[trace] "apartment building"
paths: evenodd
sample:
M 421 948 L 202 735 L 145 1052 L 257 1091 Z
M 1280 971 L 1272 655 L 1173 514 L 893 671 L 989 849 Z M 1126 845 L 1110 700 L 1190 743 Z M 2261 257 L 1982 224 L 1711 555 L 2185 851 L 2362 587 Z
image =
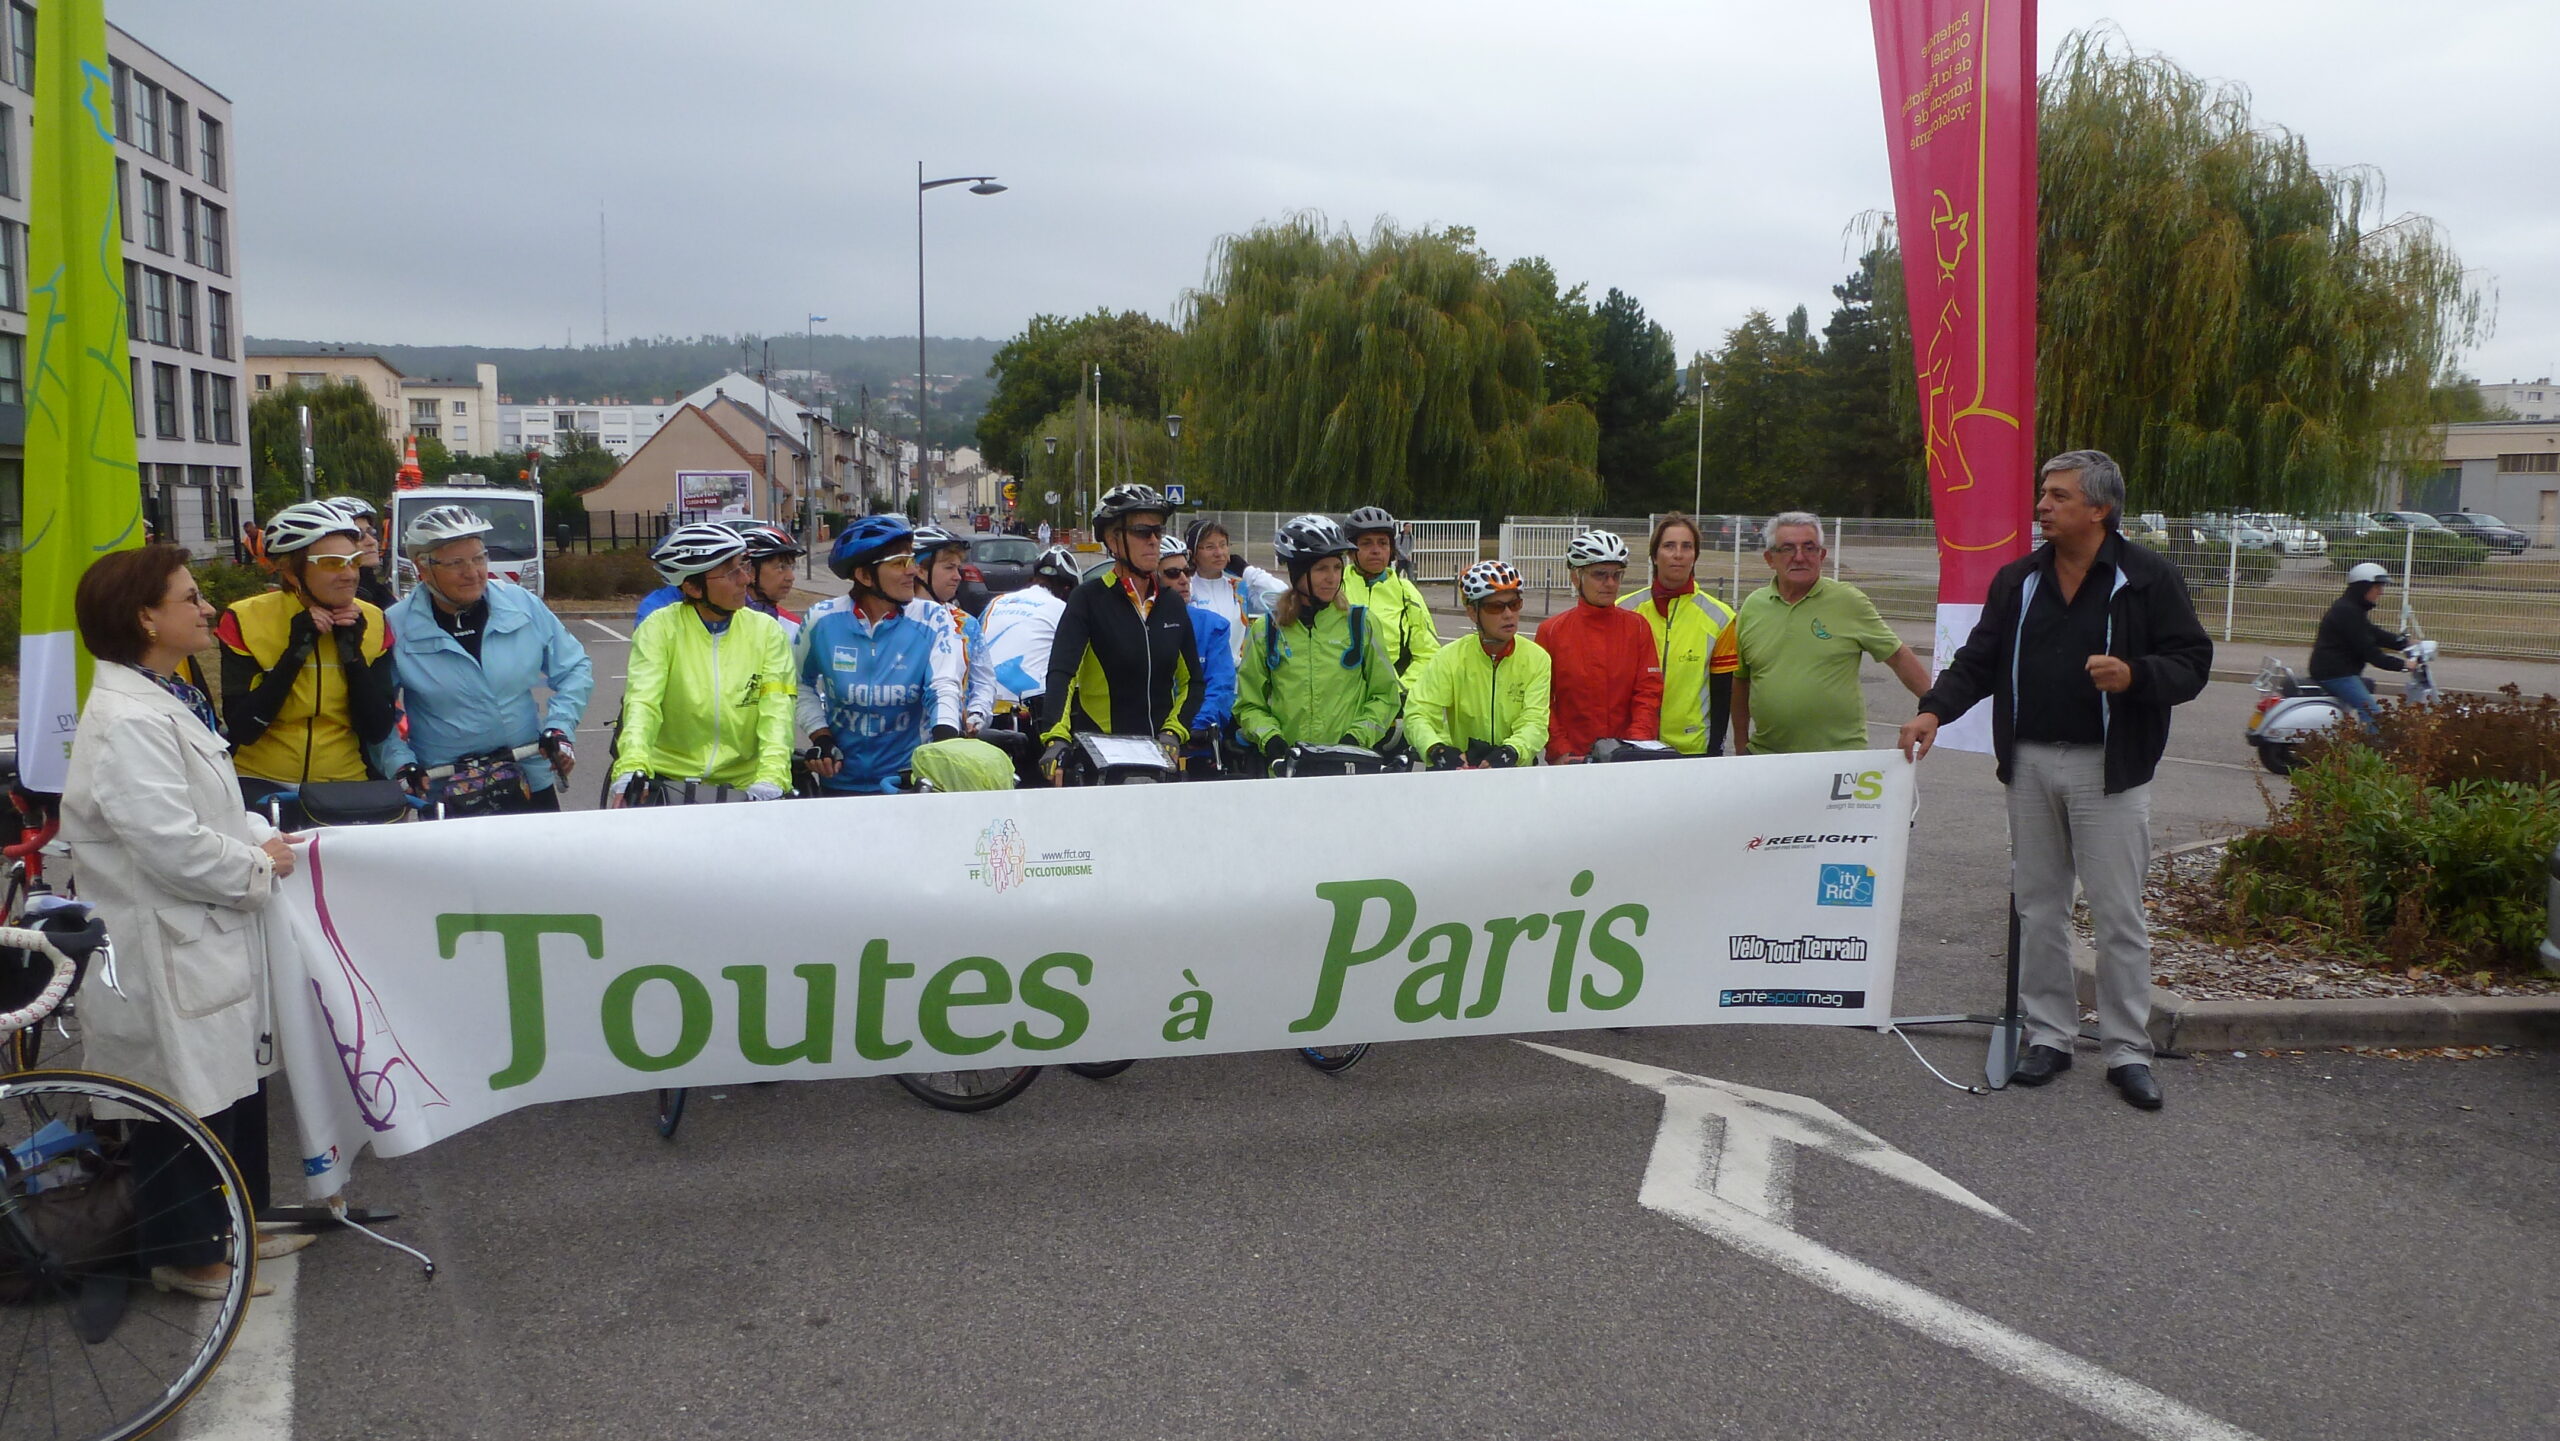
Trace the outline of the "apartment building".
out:
M 2502 410 L 2512 419 L 2531 421 L 2560 421 L 2560 385 L 2555 385 L 2551 378 L 2545 377 L 2530 381 L 2513 380 L 2503 383 L 2480 382 L 2476 387 L 2485 405 L 2493 415 Z
M 133 36 L 110 24 L 108 38 L 128 302 L 137 453 L 146 511 L 160 534 L 205 554 L 226 544 L 250 508 L 242 320 L 237 281 L 230 100 Z M 16 545 L 22 516 L 25 418 L 24 395 L 31 125 L 36 7 L 27 0 L 7 0 L 0 22 L 7 43 L 0 47 L 0 543 Z

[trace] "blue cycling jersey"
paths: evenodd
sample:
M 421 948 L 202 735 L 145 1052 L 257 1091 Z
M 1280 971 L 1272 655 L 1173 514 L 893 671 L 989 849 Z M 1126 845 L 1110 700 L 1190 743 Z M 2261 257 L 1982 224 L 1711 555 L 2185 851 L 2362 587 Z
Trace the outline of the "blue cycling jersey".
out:
M 683 598 L 682 590 L 675 585 L 666 585 L 644 595 L 635 612 L 633 623 L 635 628 L 656 611 Z
M 934 627 L 905 612 L 893 612 L 874 625 L 850 607 L 816 613 L 805 625 L 800 642 L 800 683 L 803 722 L 818 718 L 832 732 L 844 762 L 838 773 L 822 782 L 827 789 L 842 792 L 891 791 L 917 745 L 924 739 L 928 716 L 934 704 L 934 664 L 939 646 L 946 666 L 953 663 L 957 636 L 948 626 Z

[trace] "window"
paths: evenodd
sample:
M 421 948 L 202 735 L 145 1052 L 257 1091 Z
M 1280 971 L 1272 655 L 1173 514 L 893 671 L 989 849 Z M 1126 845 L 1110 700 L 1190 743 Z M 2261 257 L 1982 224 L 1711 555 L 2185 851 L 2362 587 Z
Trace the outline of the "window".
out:
M 142 314 L 140 302 L 142 297 L 142 272 L 138 262 L 128 260 L 124 262 L 125 274 L 124 300 L 128 318 L 128 338 L 137 341 L 142 338 Z
M 166 254 L 171 252 L 169 228 L 169 188 L 165 179 L 145 174 L 141 184 L 142 196 L 143 242 L 147 248 Z
M 0 195 L 17 196 L 20 192 L 15 180 L 14 147 L 14 111 L 9 107 L 0 105 Z
M 188 124 L 188 106 L 175 92 L 164 92 L 167 110 L 164 132 L 167 140 L 166 158 L 181 174 L 191 169 L 190 147 L 187 142 L 190 132 Z
M 175 294 L 175 342 L 181 349 L 196 351 L 197 287 L 193 282 L 178 277 L 172 281 Z
M 0 334 L 0 405 L 22 405 L 24 400 L 22 379 L 23 371 L 23 337 L 15 334 Z
M 212 433 L 214 442 L 220 444 L 236 444 L 238 438 L 236 428 L 236 379 L 230 375 L 216 374 L 211 377 L 211 394 L 213 410 Z
M 272 375 L 267 373 L 259 373 L 254 378 L 254 390 L 261 393 L 267 392 L 272 389 Z
M 230 294 L 217 290 L 207 289 L 207 302 L 208 347 L 210 354 L 219 359 L 232 359 L 230 303 Z
M 171 276 L 154 269 L 145 268 L 143 272 L 144 292 L 144 315 L 143 338 L 157 344 L 166 345 L 171 344 L 172 330 L 171 299 Z
M 193 370 L 188 374 L 193 418 L 192 435 L 194 440 L 202 442 L 211 440 L 210 416 L 211 406 L 210 383 L 212 376 L 203 370 Z
M 113 114 L 116 140 L 130 143 L 132 134 L 131 117 L 131 98 L 132 78 L 130 70 L 122 61 L 111 61 Z
M 202 203 L 201 210 L 204 230 L 203 239 L 203 265 L 219 274 L 228 274 L 226 212 L 222 207 L 209 203 Z
M 200 154 L 199 173 L 205 184 L 216 189 L 226 188 L 224 177 L 224 128 L 221 121 L 200 113 L 198 119 L 200 139 Z
M 2560 473 L 2560 452 L 2507 454 L 2497 457 L 2497 470 L 2507 473 Z
M 188 487 L 196 492 L 202 529 L 202 538 L 211 541 L 224 533 L 216 528 L 220 523 L 217 513 L 218 494 L 214 484 L 214 472 L 211 466 L 191 466 L 187 468 Z
M 412 422 L 434 424 L 439 418 L 439 404 L 437 400 L 430 398 L 424 399 L 413 399 L 410 406 Z
M 325 387 L 330 381 L 326 373 L 318 372 L 287 372 L 286 382 L 289 387 L 298 387 L 308 390 L 315 390 Z
M 31 6 L 13 1 L 10 6 L 9 25 L 10 58 L 15 82 L 22 91 L 33 94 L 36 57 L 36 15 Z
M 133 143 L 141 150 L 157 158 L 163 152 L 162 120 L 162 89 L 153 82 L 136 77 L 133 99 L 134 129 Z
M 181 252 L 185 260 L 192 264 L 201 263 L 199 240 L 199 198 L 191 192 L 181 191 L 182 240 Z
M 133 216 L 127 162 L 120 157 L 115 162 L 115 193 L 122 238 L 126 242 L 133 240 Z
M 24 260 L 26 228 L 15 221 L 0 221 L 0 307 L 10 311 L 23 311 L 25 307 L 21 277 Z
M 159 438 L 174 439 L 179 437 L 179 387 L 178 366 L 156 362 L 152 368 L 152 391 L 154 432 Z
M 17 460 L 0 461 L 0 547 L 12 551 L 19 549 L 22 539 L 23 465 Z
M 456 400 L 451 403 L 451 414 L 457 418 L 467 415 L 467 402 L 462 400 Z

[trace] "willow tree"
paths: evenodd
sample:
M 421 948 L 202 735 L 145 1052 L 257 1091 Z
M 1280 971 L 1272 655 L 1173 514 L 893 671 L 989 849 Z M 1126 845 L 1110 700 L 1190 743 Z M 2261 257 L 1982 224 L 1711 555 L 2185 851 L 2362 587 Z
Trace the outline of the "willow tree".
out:
M 1220 240 L 1204 287 L 1189 294 L 1174 370 L 1186 424 L 1183 463 L 1227 505 L 1341 510 L 1376 503 L 1405 514 L 1474 516 L 1583 510 L 1597 498 L 1597 427 L 1586 406 L 1547 401 L 1537 336 L 1468 230 L 1406 232 L 1382 221 L 1364 241 L 1310 213 Z
M 2124 463 L 2140 509 L 2329 508 L 2355 505 L 2415 459 L 2431 417 L 2430 388 L 2480 329 L 2481 307 L 2444 235 L 2424 216 L 2385 219 L 2382 177 L 2372 170 L 2315 167 L 2302 136 L 2254 120 L 2245 88 L 2195 77 L 2164 56 L 2132 52 L 2112 29 L 2070 36 L 2040 87 L 2039 452 L 2102 447 Z

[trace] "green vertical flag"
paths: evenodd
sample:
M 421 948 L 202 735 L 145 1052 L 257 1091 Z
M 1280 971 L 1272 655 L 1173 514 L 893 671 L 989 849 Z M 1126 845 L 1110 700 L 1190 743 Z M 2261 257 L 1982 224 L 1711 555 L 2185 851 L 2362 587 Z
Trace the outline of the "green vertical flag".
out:
M 44 0 L 37 21 L 29 239 L 19 752 L 23 784 L 35 791 L 60 792 L 91 664 L 75 633 L 73 598 L 78 581 L 96 556 L 140 544 L 143 535 L 115 168 L 113 98 L 102 0 Z

